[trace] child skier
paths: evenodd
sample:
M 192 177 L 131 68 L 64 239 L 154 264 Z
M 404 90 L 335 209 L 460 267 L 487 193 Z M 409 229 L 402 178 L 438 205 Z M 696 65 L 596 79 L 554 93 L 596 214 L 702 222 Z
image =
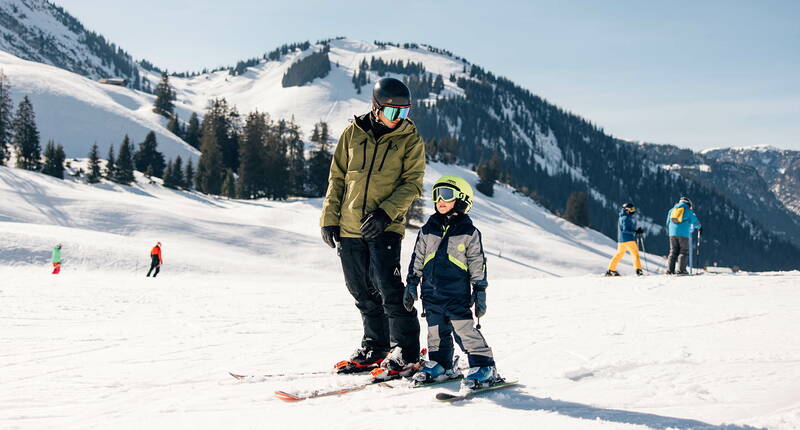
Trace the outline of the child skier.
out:
M 162 259 L 161 246 L 161 242 L 157 242 L 157 243 L 152 249 L 150 254 L 151 260 L 151 265 L 146 277 L 150 277 L 151 273 L 155 268 L 155 272 L 152 277 L 156 277 L 160 271 L 160 267 L 163 261 Z
M 467 214 L 472 207 L 474 196 L 471 186 L 462 178 L 454 176 L 443 176 L 435 184 L 432 191 L 436 211 L 419 231 L 407 278 L 404 303 L 407 309 L 412 309 L 417 296 L 417 286 L 422 282 L 421 292 L 423 305 L 428 325 L 428 341 L 429 361 L 424 361 L 413 379 L 420 383 L 460 378 L 461 374 L 454 367 L 458 364 L 453 362 L 453 338 L 467 354 L 470 369 L 462 385 L 469 388 L 479 388 L 492 385 L 502 380 L 497 373 L 491 349 L 473 323 L 472 305 L 475 304 L 475 315 L 480 319 L 486 312 L 486 291 L 487 286 L 485 260 L 480 233 Z
M 59 274 L 61 269 L 61 252 L 62 244 L 58 243 L 53 249 L 51 255 L 51 259 L 53 267 L 53 271 L 52 274 Z
M 640 227 L 637 228 L 635 220 L 636 209 L 633 203 L 624 203 L 619 214 L 618 225 L 618 250 L 610 262 L 605 276 L 620 276 L 616 269 L 618 264 L 624 256 L 626 252 L 630 252 L 632 255 L 635 269 L 638 276 L 642 276 L 643 272 L 641 266 L 639 251 L 636 240 L 636 235 L 641 235 L 645 231 Z

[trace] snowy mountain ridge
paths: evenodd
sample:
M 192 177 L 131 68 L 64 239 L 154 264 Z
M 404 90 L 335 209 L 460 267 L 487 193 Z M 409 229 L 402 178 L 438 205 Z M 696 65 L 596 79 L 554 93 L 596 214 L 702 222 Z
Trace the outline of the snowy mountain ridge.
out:
M 93 79 L 118 77 L 128 79 L 134 88 L 139 88 L 140 82 L 138 65 L 129 54 L 114 44 L 106 41 L 104 37 L 88 30 L 75 18 L 62 8 L 46 0 L 3 0 L 0 4 L 0 50 L 10 53 L 18 57 L 59 67 Z

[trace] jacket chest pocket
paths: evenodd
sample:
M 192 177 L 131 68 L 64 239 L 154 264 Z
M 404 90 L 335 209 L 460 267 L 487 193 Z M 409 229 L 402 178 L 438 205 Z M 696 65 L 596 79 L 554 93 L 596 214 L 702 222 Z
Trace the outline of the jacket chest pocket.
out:
M 347 171 L 350 172 L 364 170 L 367 166 L 368 150 L 370 146 L 367 138 L 360 142 L 348 148 L 348 158 Z
M 380 158 L 376 160 L 376 168 L 378 172 L 385 171 L 389 172 L 394 170 L 398 172 L 402 170 L 402 159 L 401 155 L 402 151 L 401 145 L 395 142 L 390 141 L 379 146 L 378 154 Z

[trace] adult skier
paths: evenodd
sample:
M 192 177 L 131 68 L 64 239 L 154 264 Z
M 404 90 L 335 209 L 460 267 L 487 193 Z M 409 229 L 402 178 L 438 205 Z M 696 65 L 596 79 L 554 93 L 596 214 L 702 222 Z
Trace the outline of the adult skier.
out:
M 666 224 L 669 232 L 669 237 L 670 251 L 668 259 L 668 267 L 667 274 L 673 274 L 684 275 L 688 274 L 687 269 L 689 246 L 689 240 L 692 226 L 702 234 L 702 226 L 693 209 L 692 202 L 686 197 L 681 197 L 679 201 L 668 213 Z M 675 271 L 676 265 L 676 259 L 678 264 L 678 272 Z
M 60 274 L 62 260 L 61 259 L 61 254 L 62 244 L 58 243 L 53 249 L 51 253 L 51 260 L 53 267 L 52 274 Z
M 155 268 L 155 272 L 153 273 L 153 277 L 156 277 L 160 271 L 160 267 L 163 262 L 162 255 L 161 246 L 161 242 L 157 242 L 157 244 L 152 248 L 150 253 L 151 261 L 151 265 L 146 277 L 150 277 L 151 273 Z
M 494 384 L 500 380 L 496 370 L 492 351 L 478 329 L 474 326 L 472 308 L 479 319 L 486 313 L 486 291 L 487 287 L 486 264 L 480 232 L 474 225 L 468 214 L 474 203 L 474 196 L 471 186 L 462 178 L 455 176 L 442 176 L 434 185 L 432 195 L 436 211 L 419 231 L 408 272 L 404 303 L 407 309 L 412 309 L 418 297 L 417 286 L 421 284 L 422 301 L 428 326 L 428 341 L 429 361 L 423 362 L 419 371 L 413 375 L 413 379 L 421 383 L 452 379 L 462 376 L 453 368 L 458 364 L 453 362 L 453 338 L 467 355 L 470 369 L 464 380 L 464 387 L 479 388 Z
M 641 235 L 644 231 L 641 227 L 637 227 L 635 219 L 636 209 L 633 203 L 624 203 L 619 214 L 618 225 L 618 248 L 616 253 L 610 262 L 605 276 L 620 276 L 616 269 L 618 264 L 624 256 L 626 252 L 630 252 L 633 258 L 634 267 L 638 276 L 643 275 L 638 247 L 636 241 L 636 235 Z
M 408 115 L 411 105 L 411 93 L 402 81 L 392 78 L 382 78 L 373 87 L 371 111 L 355 118 L 343 132 L 337 144 L 329 172 L 329 184 L 320 220 L 322 238 L 331 248 L 338 247 L 346 285 L 361 314 L 364 331 L 360 347 L 346 360 L 336 364 L 339 373 L 370 371 L 380 365 L 396 373 L 406 371 L 419 361 L 419 323 L 415 309 L 406 310 L 403 305 L 404 286 L 400 273 L 401 240 L 405 231 L 405 215 L 414 199 L 421 194 L 425 165 L 424 144 Z

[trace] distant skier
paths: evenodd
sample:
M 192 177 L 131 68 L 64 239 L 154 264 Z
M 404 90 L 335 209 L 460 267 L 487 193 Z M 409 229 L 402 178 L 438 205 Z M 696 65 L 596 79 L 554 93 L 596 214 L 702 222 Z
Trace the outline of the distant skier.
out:
M 605 276 L 620 276 L 616 269 L 618 264 L 624 256 L 626 252 L 630 252 L 633 258 L 634 267 L 638 276 L 643 275 L 638 246 L 636 240 L 636 235 L 641 235 L 644 231 L 641 227 L 637 227 L 635 219 L 636 209 L 633 203 L 624 203 L 619 214 L 618 225 L 618 248 L 616 253 L 610 262 Z
M 669 211 L 666 222 L 669 233 L 670 249 L 667 274 L 673 274 L 684 275 L 688 274 L 687 269 L 689 246 L 689 240 L 692 226 L 702 234 L 702 226 L 693 210 L 692 202 L 687 197 L 681 197 L 678 203 Z M 675 271 L 676 259 L 678 264 L 678 272 Z
M 62 244 L 58 243 L 53 249 L 51 255 L 51 260 L 53 267 L 52 274 L 59 274 L 61 269 L 62 260 L 61 259 L 61 254 Z
M 471 187 L 464 179 L 454 176 L 444 176 L 439 178 L 433 188 L 432 195 L 436 211 L 419 231 L 408 273 L 404 304 L 410 311 L 418 297 L 417 286 L 421 283 L 421 296 L 428 326 L 428 341 L 429 361 L 425 361 L 412 379 L 419 382 L 441 381 L 461 377 L 453 360 L 453 338 L 467 354 L 470 369 L 464 380 L 464 385 L 469 388 L 477 388 L 493 384 L 499 380 L 492 351 L 479 331 L 474 325 L 472 309 L 474 303 L 477 319 L 486 314 L 486 291 L 487 287 L 486 264 L 480 232 L 473 224 L 468 214 L 474 202 L 474 195 Z
M 424 144 L 413 122 L 407 118 L 411 105 L 411 93 L 402 81 L 392 78 L 382 78 L 373 87 L 371 112 L 357 117 L 343 132 L 337 144 L 330 168 L 329 182 L 320 222 L 322 238 L 331 248 L 338 247 L 346 284 L 361 314 L 364 332 L 360 346 L 349 359 L 335 364 L 339 373 L 370 371 L 381 365 L 397 373 L 416 365 L 419 359 L 419 322 L 415 310 L 406 310 L 403 305 L 404 286 L 400 271 L 401 240 L 405 231 L 405 216 L 413 200 L 421 194 L 425 165 Z
M 156 277 L 160 271 L 160 267 L 163 262 L 162 255 L 161 246 L 161 242 L 158 242 L 152 249 L 150 253 L 151 261 L 151 265 L 146 277 L 150 277 L 151 273 L 155 268 L 155 272 L 153 273 L 153 277 Z

